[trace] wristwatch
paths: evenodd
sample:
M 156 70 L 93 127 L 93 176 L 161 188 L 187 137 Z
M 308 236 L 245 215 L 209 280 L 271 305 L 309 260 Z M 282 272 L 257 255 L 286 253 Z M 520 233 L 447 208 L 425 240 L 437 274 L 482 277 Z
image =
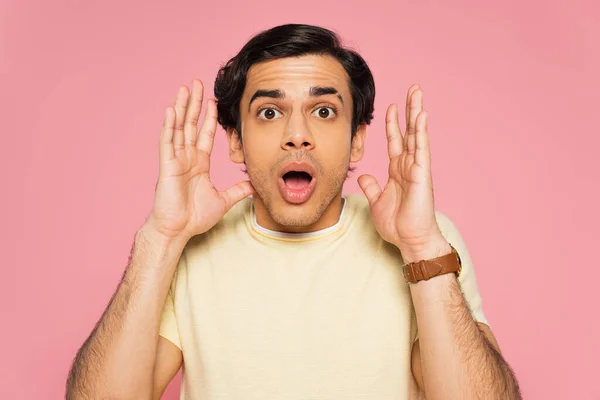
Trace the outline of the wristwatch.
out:
M 462 265 L 460 257 L 454 246 L 450 245 L 452 252 L 448 254 L 429 260 L 422 260 L 406 264 L 403 267 L 403 272 L 405 279 L 408 283 L 416 283 L 423 280 L 428 280 L 436 276 L 437 276 L 449 273 L 455 273 L 457 277 L 461 275 Z

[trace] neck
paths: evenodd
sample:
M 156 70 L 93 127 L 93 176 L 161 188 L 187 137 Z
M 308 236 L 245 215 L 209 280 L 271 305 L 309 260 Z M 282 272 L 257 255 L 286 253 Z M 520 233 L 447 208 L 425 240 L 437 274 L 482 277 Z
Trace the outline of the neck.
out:
M 322 230 L 330 227 L 336 224 L 339 220 L 343 207 L 344 201 L 341 192 L 336 195 L 316 222 L 306 225 L 287 225 L 276 222 L 271 216 L 260 197 L 254 197 L 254 207 L 256 218 L 256 222 L 262 227 L 273 231 L 289 233 L 307 233 Z

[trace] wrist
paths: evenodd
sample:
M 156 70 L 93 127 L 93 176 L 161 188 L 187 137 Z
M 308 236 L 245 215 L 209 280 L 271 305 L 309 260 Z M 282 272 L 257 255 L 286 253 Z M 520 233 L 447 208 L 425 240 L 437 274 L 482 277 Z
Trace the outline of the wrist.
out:
M 150 252 L 159 257 L 160 258 L 165 258 L 171 253 L 180 253 L 189 239 L 182 236 L 168 236 L 155 229 L 153 225 L 147 222 L 136 232 L 136 241 L 143 247 L 146 252 Z
M 446 239 L 442 236 L 424 241 L 422 245 L 418 246 L 398 246 L 402 256 L 404 264 L 406 264 L 423 260 L 429 260 L 443 256 L 452 252 L 452 248 Z
M 152 238 L 166 243 L 187 242 L 193 235 L 188 235 L 185 230 L 184 227 L 179 224 L 175 224 L 169 221 L 165 222 L 164 219 L 159 217 L 152 211 L 147 218 L 140 230 Z

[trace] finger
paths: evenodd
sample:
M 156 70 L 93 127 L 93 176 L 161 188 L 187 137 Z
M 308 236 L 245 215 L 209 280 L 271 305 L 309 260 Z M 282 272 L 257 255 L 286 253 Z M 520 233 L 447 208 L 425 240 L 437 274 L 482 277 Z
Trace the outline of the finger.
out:
M 174 108 L 170 106 L 165 109 L 165 115 L 161 132 L 159 140 L 159 158 L 160 162 L 165 162 L 171 160 L 174 156 L 173 138 L 174 132 L 175 117 L 175 113 Z
M 391 159 L 400 155 L 403 148 L 402 139 L 403 141 L 398 120 L 398 106 L 394 104 L 388 107 L 386 114 L 386 133 L 388 141 L 388 152 L 390 159 Z
M 184 132 L 185 144 L 191 144 L 195 146 L 198 134 L 198 122 L 201 111 L 203 98 L 203 85 L 201 81 L 195 79 L 192 83 L 192 91 L 187 111 L 185 115 Z
M 183 147 L 184 143 L 184 123 L 188 100 L 189 94 L 187 86 L 179 86 L 179 88 L 176 100 L 174 106 L 176 114 L 175 117 L 175 123 L 174 136 L 173 141 L 175 149 Z
M 225 212 L 229 211 L 234 205 L 243 199 L 247 197 L 255 192 L 253 187 L 250 181 L 242 181 L 231 187 L 225 191 L 221 191 L 220 194 L 225 202 Z
M 414 154 L 416 147 L 416 119 L 418 115 L 422 108 L 423 93 L 421 89 L 416 89 L 412 94 L 410 101 L 410 105 L 408 123 L 406 135 L 405 139 L 407 143 L 406 145 L 406 149 L 409 155 Z
M 416 126 L 416 142 L 415 163 L 423 167 L 428 168 L 430 164 L 430 155 L 429 140 L 427 128 L 428 115 L 426 111 L 422 111 L 417 117 Z
M 369 175 L 362 175 L 358 177 L 358 183 L 361 189 L 364 193 L 368 201 L 371 206 L 378 200 L 382 192 L 381 188 L 377 181 L 373 176 Z
M 406 126 L 408 127 L 409 116 L 410 112 L 410 105 L 412 94 L 414 91 L 420 88 L 420 84 L 414 84 L 409 87 L 409 88 L 407 92 L 406 102 L 405 115 Z
M 204 121 L 201 129 L 199 135 L 196 145 L 198 149 L 202 150 L 208 154 L 210 154 L 212 150 L 217 126 L 217 109 L 216 104 L 212 98 L 207 101 L 207 110 L 205 114 Z

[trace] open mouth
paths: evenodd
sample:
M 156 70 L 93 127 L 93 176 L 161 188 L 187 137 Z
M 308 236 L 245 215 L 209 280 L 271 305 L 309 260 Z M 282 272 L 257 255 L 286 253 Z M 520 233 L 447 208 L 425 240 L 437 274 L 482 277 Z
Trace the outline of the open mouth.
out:
M 312 180 L 313 180 L 312 176 L 308 173 L 303 171 L 289 171 L 282 176 L 286 186 L 294 190 L 301 190 L 309 186 Z
M 307 171 L 297 170 L 289 170 L 280 177 L 279 184 L 280 192 L 284 200 L 288 202 L 288 203 L 299 204 L 306 202 L 311 197 L 316 185 L 316 178 Z M 299 166 L 298 169 L 311 170 L 310 167 L 304 166 Z

